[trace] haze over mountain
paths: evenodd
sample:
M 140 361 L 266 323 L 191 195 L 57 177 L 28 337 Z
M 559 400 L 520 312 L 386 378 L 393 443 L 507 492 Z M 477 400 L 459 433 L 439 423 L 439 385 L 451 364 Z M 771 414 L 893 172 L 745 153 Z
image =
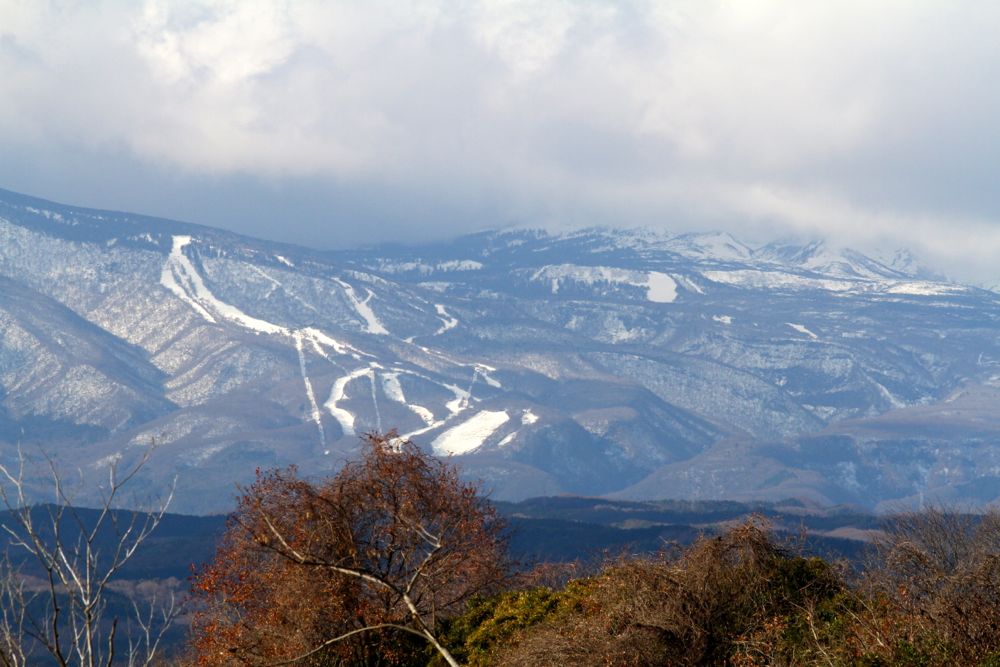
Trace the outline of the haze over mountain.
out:
M 596 229 L 560 234 L 524 230 L 482 233 L 421 247 L 385 246 L 324 253 L 198 226 L 129 214 L 79 209 L 0 190 L 0 455 L 9 463 L 17 445 L 42 448 L 63 465 L 97 481 L 116 458 L 133 456 L 155 439 L 159 450 L 144 475 L 148 492 L 164 489 L 178 476 L 178 511 L 216 511 L 230 508 L 234 482 L 248 482 L 256 468 L 296 463 L 309 475 L 331 471 L 357 450 L 359 433 L 392 428 L 442 456 L 453 456 L 470 477 L 481 478 L 497 500 L 564 493 L 640 498 L 803 499 L 819 503 L 854 502 L 877 508 L 929 498 L 987 502 L 1000 496 L 1000 340 L 1000 295 L 944 280 L 918 268 L 904 251 L 880 260 L 851 251 L 831 251 L 822 244 L 749 246 L 728 235 Z

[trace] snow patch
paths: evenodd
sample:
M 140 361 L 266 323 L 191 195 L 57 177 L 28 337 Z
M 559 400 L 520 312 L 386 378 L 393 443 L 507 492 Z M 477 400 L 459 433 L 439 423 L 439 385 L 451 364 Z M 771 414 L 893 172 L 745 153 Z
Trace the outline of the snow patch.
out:
M 656 272 L 649 272 L 647 279 L 647 299 L 652 302 L 657 303 L 670 303 L 674 302 L 677 296 L 677 284 L 673 278 L 667 274 Z
M 791 328 L 800 333 L 804 334 L 808 336 L 815 341 L 819 337 L 804 326 L 800 324 L 790 323 L 786 323 L 787 326 Z
M 201 464 L 216 454 L 225 449 L 228 445 L 224 444 L 218 444 L 216 445 L 212 445 L 201 449 L 193 453 L 191 460 L 196 464 Z
M 926 296 L 950 295 L 959 292 L 965 291 L 964 287 L 956 285 L 950 285 L 921 281 L 905 282 L 892 285 L 885 290 L 887 293 Z
M 437 269 L 444 271 L 471 271 L 480 270 L 484 267 L 482 263 L 474 260 L 469 260 L 451 260 L 443 262 L 437 264 Z
M 530 425 L 536 423 L 540 418 L 529 409 L 525 409 L 522 413 L 521 420 L 522 425 Z
M 712 320 L 720 323 L 726 325 L 731 325 L 733 320 L 732 316 L 726 315 L 713 315 Z
M 452 455 L 469 453 L 481 447 L 485 441 L 489 437 L 509 420 L 509 416 L 506 411 L 494 411 L 482 410 L 461 424 L 446 431 L 437 437 L 431 444 L 434 453 L 440 455 Z
M 121 452 L 117 452 L 101 458 L 94 462 L 91 466 L 95 469 L 106 468 L 118 463 L 122 459 L 123 455 Z
M 496 371 L 496 369 L 482 364 L 477 364 L 475 368 L 479 375 L 488 386 L 495 388 L 502 388 L 501 383 L 493 378 L 490 374 L 491 373 Z
M 447 384 L 443 385 L 454 394 L 455 398 L 444 405 L 453 416 L 463 410 L 468 406 L 468 402 L 470 398 L 470 392 L 462 389 L 456 385 Z
M 530 281 L 549 282 L 552 294 L 558 294 L 564 282 L 571 282 L 590 286 L 602 283 L 633 286 L 645 289 L 647 299 L 652 302 L 665 303 L 673 302 L 676 298 L 677 283 L 671 276 L 658 272 L 645 272 L 605 266 L 587 266 L 571 264 L 543 266 L 530 275 Z
M 393 401 L 398 403 L 405 404 L 406 402 L 405 396 L 399 381 L 399 372 L 391 372 L 382 374 L 382 385 L 383 391 L 388 398 Z

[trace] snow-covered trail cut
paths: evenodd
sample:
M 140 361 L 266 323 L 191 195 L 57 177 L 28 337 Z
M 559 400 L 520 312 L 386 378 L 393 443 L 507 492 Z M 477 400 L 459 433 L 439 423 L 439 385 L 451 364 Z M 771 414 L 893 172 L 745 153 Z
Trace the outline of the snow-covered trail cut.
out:
M 407 402 L 398 376 L 405 371 L 398 370 L 382 374 L 382 386 L 384 394 L 391 400 L 395 402 L 403 405 L 419 417 L 427 425 L 432 425 L 435 421 L 434 416 L 432 412 L 423 406 Z
M 434 335 L 440 335 L 456 327 L 459 323 L 459 321 L 448 313 L 442 304 L 434 304 L 437 313 L 442 322 L 442 326 L 436 331 Z
M 353 380 L 364 376 L 373 377 L 375 364 L 358 368 L 339 378 L 334 382 L 329 396 L 323 407 L 338 421 L 345 436 L 356 436 L 355 425 L 355 416 L 347 410 L 338 406 L 339 402 L 344 399 L 347 385 Z
M 370 355 L 330 336 L 315 327 L 293 329 L 251 316 L 237 307 L 221 300 L 208 288 L 195 266 L 183 251 L 192 243 L 192 236 L 177 235 L 172 238 L 171 251 L 161 271 L 160 284 L 188 305 L 210 324 L 228 323 L 258 334 L 276 335 L 290 338 L 295 349 L 306 394 L 310 407 L 310 418 L 316 424 L 319 434 L 321 448 L 326 448 L 326 436 L 311 380 L 308 375 L 305 343 L 309 343 L 314 351 L 338 368 L 344 368 L 326 353 L 326 348 L 338 355 L 349 356 L 357 360 Z M 343 424 L 349 423 L 353 435 L 353 415 L 344 410 L 330 412 Z M 273 283 L 276 288 L 282 284 L 254 267 L 252 267 Z
M 189 258 L 182 251 L 191 241 L 191 236 L 173 236 L 173 244 L 171 252 L 161 272 L 161 284 L 191 306 L 209 322 L 215 323 L 219 320 L 227 321 L 258 333 L 286 335 L 291 335 L 291 331 L 287 328 L 249 315 L 233 305 L 221 301 L 209 290 Z
M 800 333 L 809 336 L 813 340 L 817 340 L 818 336 L 803 325 L 794 323 L 786 323 L 787 326 Z
M 319 407 L 317 403 L 311 381 L 307 374 L 306 363 L 301 333 L 296 332 L 293 336 L 300 366 L 300 370 L 311 412 L 311 416 L 317 427 L 319 434 L 321 447 L 323 447 L 325 453 L 326 439 L 325 432 Z
M 370 306 L 369 301 L 373 298 L 374 294 L 371 290 L 367 290 L 368 294 L 363 301 L 358 298 L 353 287 L 341 279 L 334 279 L 344 290 L 345 294 L 357 313 L 366 322 L 366 332 L 378 335 L 389 335 L 389 331 L 384 327 Z

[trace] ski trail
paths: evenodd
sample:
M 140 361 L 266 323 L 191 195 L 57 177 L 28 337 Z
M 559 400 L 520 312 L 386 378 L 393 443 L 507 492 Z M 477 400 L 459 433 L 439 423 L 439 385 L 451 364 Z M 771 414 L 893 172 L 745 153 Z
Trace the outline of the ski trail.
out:
M 432 412 L 426 408 L 420 405 L 408 403 L 399 380 L 400 373 L 407 371 L 396 370 L 391 372 L 383 373 L 382 378 L 382 383 L 383 393 L 391 400 L 403 405 L 419 417 L 427 425 L 433 424 L 435 420 Z
M 489 373 L 497 371 L 496 369 L 482 364 L 477 364 L 476 367 L 478 374 L 483 380 L 488 385 L 495 388 L 500 388 L 502 387 L 501 383 L 490 376 Z
M 376 419 L 376 430 L 381 432 L 382 428 L 381 423 L 381 417 L 377 399 L 376 388 L 376 374 L 373 368 L 369 376 L 371 389 L 371 396 Z
M 316 354 L 324 359 L 336 368 L 344 373 L 348 373 L 347 369 L 328 355 L 321 345 L 319 345 L 315 339 L 310 338 L 309 341 Z
M 432 441 L 431 448 L 438 456 L 466 454 L 480 448 L 488 438 L 492 436 L 497 430 L 509 421 L 509 414 L 505 411 L 495 411 L 483 410 L 461 423 L 447 430 Z
M 248 267 L 260 275 L 271 283 L 271 288 L 260 298 L 265 299 L 271 296 L 276 289 L 281 289 L 286 295 L 300 303 L 304 307 L 318 314 L 319 310 L 314 305 L 303 299 L 297 294 L 283 283 L 272 277 L 268 273 L 256 266 L 248 263 Z
M 191 236 L 174 236 L 171 253 L 161 273 L 161 284 L 191 305 L 210 322 L 217 323 L 217 318 L 231 322 L 258 333 L 290 335 L 290 329 L 251 316 L 234 306 L 218 299 L 207 287 L 191 261 L 183 252 L 184 247 L 190 244 Z
M 311 409 L 311 416 L 317 427 L 319 433 L 321 446 L 326 452 L 326 438 L 321 415 L 315 396 L 311 382 L 307 374 L 306 363 L 301 334 L 296 332 L 293 336 L 299 362 L 301 374 L 304 384 L 306 393 Z
M 190 306 L 207 321 L 214 324 L 216 320 L 209 312 L 189 295 L 191 281 L 185 272 L 186 265 L 190 264 L 183 255 L 183 248 L 192 241 L 190 236 L 174 236 L 171 252 L 161 271 L 160 284 Z M 185 281 L 188 285 L 182 285 L 179 281 Z
M 283 336 L 291 338 L 296 351 L 312 421 L 317 425 L 321 446 L 326 447 L 326 436 L 322 416 L 307 369 L 306 345 L 344 374 L 335 381 L 323 406 L 339 424 L 345 436 L 355 436 L 355 415 L 337 404 L 344 399 L 348 383 L 366 374 L 371 384 L 371 395 L 377 428 L 381 429 L 381 414 L 377 393 L 379 367 L 374 356 L 333 338 L 315 327 L 293 329 L 251 316 L 237 307 L 218 299 L 207 286 L 197 269 L 184 250 L 192 241 L 192 236 L 178 235 L 173 237 L 171 251 L 161 271 L 160 284 L 188 305 L 206 321 L 213 324 L 228 323 L 257 333 Z M 430 348 L 419 346 L 422 351 L 454 365 L 474 369 L 467 391 L 405 369 L 385 374 L 382 382 L 388 397 L 405 405 L 422 419 L 426 426 L 405 436 L 417 435 L 448 423 L 469 407 L 478 378 L 493 388 L 502 386 L 489 375 L 496 369 L 484 364 L 461 362 Z M 432 412 L 423 406 L 406 404 L 398 378 L 399 372 L 410 374 L 448 389 L 455 397 L 444 405 L 450 414 L 438 421 Z M 390 335 L 369 305 L 375 294 L 369 288 L 364 300 L 359 300 L 353 287 L 345 281 L 335 278 L 359 316 L 364 320 L 367 332 L 379 335 Z M 362 357 L 370 359 L 367 366 L 349 371 L 328 354 L 327 350 L 361 361 Z M 457 326 L 460 322 L 448 313 L 443 304 L 434 304 L 442 323 L 440 334 Z M 313 306 L 288 291 L 280 282 L 258 268 L 250 266 L 272 284 L 271 293 L 280 287 L 292 297 L 314 310 Z
M 477 377 L 479 374 L 479 370 L 478 366 L 474 367 L 472 378 L 465 396 L 464 405 L 462 405 L 462 409 L 468 408 L 469 401 L 472 397 L 473 390 Z
M 366 332 L 378 335 L 388 335 L 389 333 L 379 320 L 370 306 L 369 302 L 373 296 L 372 290 L 367 290 L 368 295 L 364 301 L 358 299 L 353 287 L 341 279 L 333 279 L 343 288 L 348 299 L 358 314 L 366 322 Z
M 440 335 L 456 327 L 459 323 L 459 321 L 448 313 L 443 305 L 444 304 L 435 304 L 435 308 L 438 315 L 442 322 L 442 326 L 436 331 L 434 335 Z
M 354 370 L 336 380 L 331 388 L 330 396 L 323 405 L 339 423 L 345 436 L 356 436 L 355 425 L 355 418 L 352 413 L 338 406 L 338 402 L 343 400 L 348 383 L 355 379 L 373 373 L 371 366 L 366 366 Z
M 347 373 L 346 369 L 331 358 L 324 350 L 324 346 L 341 355 L 349 355 L 357 359 L 373 356 L 335 339 L 312 326 L 295 330 L 254 317 L 236 307 L 217 298 L 207 286 L 194 265 L 184 252 L 184 248 L 191 244 L 192 236 L 175 234 L 172 238 L 172 248 L 161 270 L 160 284 L 188 305 L 206 321 L 213 324 L 226 322 L 260 334 L 280 335 L 291 338 L 297 355 L 306 395 L 310 408 L 310 417 L 317 427 L 321 444 L 325 452 L 326 438 L 321 412 L 316 400 L 314 390 L 306 368 L 305 341 L 309 342 L 314 351 L 336 367 Z M 354 415 L 336 406 L 351 376 L 349 372 L 346 377 L 338 380 L 331 391 L 331 398 L 326 406 L 341 425 L 345 433 L 353 435 Z M 272 283 L 272 292 L 283 284 L 251 265 L 254 270 Z M 286 290 L 290 295 L 315 311 L 314 307 Z M 366 301 L 362 306 L 370 311 Z M 370 369 L 362 369 L 367 372 L 375 373 Z M 335 397 L 339 387 L 340 397 Z
M 259 268 L 253 265 L 249 265 L 250 268 L 259 275 L 271 283 L 271 288 L 260 298 L 265 299 L 270 297 L 275 291 L 284 287 L 282 283 L 275 279 Z
M 500 388 L 503 385 L 488 374 L 496 372 L 497 368 L 486 365 L 480 362 L 466 362 L 460 361 L 441 352 L 422 345 L 416 344 L 417 348 L 430 356 L 436 357 L 449 363 L 457 366 L 476 369 L 485 382 L 491 387 Z

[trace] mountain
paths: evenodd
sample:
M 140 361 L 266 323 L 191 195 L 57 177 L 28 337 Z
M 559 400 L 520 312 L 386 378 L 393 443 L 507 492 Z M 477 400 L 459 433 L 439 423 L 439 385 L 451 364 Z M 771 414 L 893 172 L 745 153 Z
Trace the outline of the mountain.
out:
M 480 233 L 425 247 L 382 246 L 330 253 L 258 240 L 198 225 L 71 207 L 0 190 L 0 458 L 8 465 L 21 449 L 44 452 L 83 479 L 102 479 L 112 462 L 136 456 L 153 441 L 158 449 L 142 476 L 144 493 L 161 493 L 177 478 L 177 512 L 224 511 L 231 506 L 235 483 L 247 483 L 258 467 L 297 464 L 306 475 L 328 474 L 357 451 L 359 433 L 390 428 L 460 465 L 500 500 L 565 493 L 640 498 L 802 499 L 880 507 L 931 499 L 989 502 L 1000 496 L 1000 339 L 1000 295 L 935 277 L 902 252 L 879 259 L 817 243 L 750 246 L 726 234 L 670 234 L 641 230 L 592 229 L 562 234 L 525 230 Z

